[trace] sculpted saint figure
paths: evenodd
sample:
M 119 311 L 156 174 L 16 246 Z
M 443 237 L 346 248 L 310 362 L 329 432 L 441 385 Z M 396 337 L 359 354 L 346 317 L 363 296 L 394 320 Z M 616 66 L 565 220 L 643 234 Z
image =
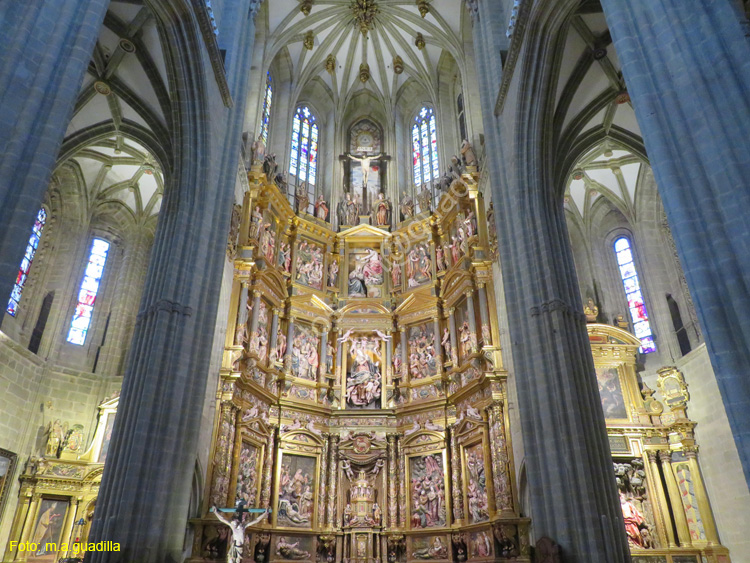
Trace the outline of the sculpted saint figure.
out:
M 420 210 L 420 213 L 429 213 L 431 209 L 430 202 L 431 198 L 431 194 L 426 184 L 423 184 L 422 188 L 417 197 Z
M 464 139 L 462 143 L 460 151 L 466 166 L 477 166 L 477 158 L 474 150 L 472 146 L 468 140 Z
M 328 213 L 329 211 L 327 203 L 324 199 L 323 194 L 319 195 L 315 204 L 315 209 L 316 217 L 324 221 L 327 219 Z
M 295 193 L 295 197 L 297 205 L 297 213 L 307 213 L 309 205 L 309 196 L 308 191 L 307 182 L 304 182 L 298 186 Z
M 251 146 L 253 157 L 253 163 L 263 162 L 265 158 L 266 146 L 261 134 L 256 139 Z
M 409 218 L 414 216 L 414 202 L 411 196 L 410 196 L 405 192 L 403 192 L 402 197 L 400 204 L 400 208 L 401 212 L 405 218 Z
M 358 224 L 359 222 L 360 207 L 356 194 L 352 197 L 347 197 L 347 224 L 353 226 Z
M 344 198 L 338 203 L 336 210 L 339 226 L 347 224 L 348 214 L 347 216 L 348 208 L 348 204 L 351 199 L 351 194 L 347 191 Z
M 375 224 L 379 226 L 384 226 L 389 224 L 390 201 L 386 200 L 384 194 L 382 193 L 378 193 L 377 200 L 375 206 Z

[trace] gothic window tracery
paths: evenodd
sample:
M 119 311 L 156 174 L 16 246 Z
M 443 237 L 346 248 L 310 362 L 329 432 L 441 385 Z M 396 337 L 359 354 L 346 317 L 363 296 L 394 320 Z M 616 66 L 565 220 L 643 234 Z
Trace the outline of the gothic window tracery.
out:
M 619 237 L 614 242 L 614 250 L 622 283 L 624 288 L 635 335 L 640 340 L 642 345 L 639 351 L 644 354 L 654 352 L 656 348 L 642 291 L 633 255 L 631 244 L 627 237 Z
M 6 310 L 9 315 L 16 316 L 22 293 L 25 284 L 28 278 L 29 271 L 33 261 L 47 218 L 47 214 L 44 208 L 40 208 L 33 226 L 31 235 L 28 242 L 25 253 L 20 265 L 18 274 L 12 290 Z
M 297 187 L 306 184 L 309 202 L 315 202 L 315 189 L 317 174 L 317 162 L 319 131 L 315 116 L 308 106 L 300 106 L 295 113 L 293 120 L 290 159 L 289 170 L 290 178 L 288 184 L 289 194 L 293 199 Z
M 263 140 L 264 144 L 268 144 L 269 131 L 270 115 L 273 98 L 273 85 L 270 71 L 267 71 L 266 84 L 263 101 L 263 105 L 261 117 L 261 129 L 260 134 Z
M 80 287 L 76 305 L 66 342 L 77 345 L 84 345 L 90 325 L 94 306 L 99 289 L 110 247 L 110 242 L 100 238 L 94 238 L 92 243 L 88 261 Z
M 415 117 L 412 127 L 413 178 L 415 186 L 419 186 L 430 183 L 439 177 L 437 142 L 436 115 L 433 108 L 424 105 Z

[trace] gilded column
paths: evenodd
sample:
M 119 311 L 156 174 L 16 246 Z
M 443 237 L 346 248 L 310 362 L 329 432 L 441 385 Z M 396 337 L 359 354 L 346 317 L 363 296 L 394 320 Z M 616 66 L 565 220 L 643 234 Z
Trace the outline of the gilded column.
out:
M 71 537 L 74 525 L 78 511 L 81 498 L 79 497 L 75 497 L 71 499 L 71 504 L 66 517 L 61 538 L 62 543 L 66 543 L 71 547 L 75 538 Z M 72 550 L 68 550 L 68 554 L 72 552 Z
M 451 308 L 448 320 L 450 336 L 451 348 L 451 361 L 455 367 L 458 363 L 458 351 L 457 332 L 455 318 L 455 308 Z
M 258 326 L 261 298 L 261 294 L 259 290 L 253 290 L 252 293 L 253 297 L 251 321 L 250 320 L 249 340 L 250 344 L 249 349 L 250 352 L 257 352 L 259 344 Z
M 247 338 L 249 334 L 247 331 L 248 311 L 248 290 L 247 281 L 242 281 L 241 286 L 238 312 L 234 343 L 236 345 L 242 345 L 244 344 L 243 340 Z
M 336 498 L 338 470 L 338 444 L 340 439 L 338 435 L 331 435 L 329 443 L 329 459 L 328 463 L 329 471 L 328 479 L 327 516 L 327 527 L 331 528 L 337 526 L 336 515 Z
M 321 334 L 321 339 L 319 357 L 319 374 L 318 381 L 321 383 L 325 383 L 326 366 L 326 362 L 328 341 L 328 330 L 326 327 Z
M 272 319 L 270 332 L 269 347 L 269 351 L 268 355 L 269 359 L 269 364 L 277 358 L 276 350 L 277 346 L 278 337 L 279 315 L 279 308 L 273 308 L 272 313 Z
M 284 371 L 290 371 L 292 363 L 292 358 L 294 335 L 294 319 L 290 314 L 288 319 L 287 336 L 286 349 L 284 361 Z
M 403 450 L 403 446 L 400 439 L 397 442 L 397 453 L 399 464 L 399 475 L 398 479 L 399 483 L 399 492 L 398 494 L 400 511 L 399 512 L 399 523 L 401 528 L 405 528 L 407 515 L 406 512 L 406 485 L 405 480 L 406 476 L 405 467 L 405 456 Z
M 667 545 L 670 547 L 678 547 L 675 539 L 673 527 L 669 515 L 669 506 L 660 475 L 657 460 L 657 452 L 650 449 L 647 453 L 647 461 L 646 466 L 647 478 L 653 487 L 652 489 L 655 493 L 657 504 L 659 508 L 657 513 L 660 520 L 659 532 L 662 545 Z
M 408 374 L 408 347 L 406 329 L 405 327 L 401 327 L 400 337 L 401 339 L 401 357 L 402 363 L 401 367 L 402 375 L 402 379 L 405 380 Z
M 719 539 L 712 513 L 710 507 L 706 490 L 704 486 L 697 459 L 697 451 L 693 450 L 685 450 L 685 455 L 688 460 L 688 464 L 690 468 L 692 482 L 697 500 L 698 500 L 699 510 L 706 535 L 707 540 L 715 544 L 720 544 Z
M 671 462 L 671 452 L 667 450 L 660 450 L 659 455 L 670 500 L 677 530 L 680 547 L 687 547 L 691 546 L 691 541 L 685 513 L 673 468 Z
M 388 467 L 388 526 L 393 529 L 398 527 L 397 502 L 397 492 L 398 470 L 396 452 L 396 435 L 389 435 L 387 439 Z
M 325 434 L 323 440 L 323 448 L 321 456 L 321 466 L 319 482 L 318 509 L 318 516 L 317 521 L 319 527 L 323 527 L 325 523 L 326 505 L 325 498 L 326 500 L 326 495 L 328 468 L 328 453 L 330 440 L 328 434 Z
M 439 369 L 439 373 L 442 373 L 444 360 L 443 356 L 443 352 L 441 346 L 440 323 L 440 316 L 441 315 L 437 314 L 434 320 L 434 346 L 435 352 L 439 358 L 443 358 L 438 362 Z
M 467 311 L 468 322 L 471 336 L 472 337 L 471 346 L 471 351 L 474 352 L 477 350 L 477 346 L 478 336 L 476 322 L 473 290 L 467 290 L 465 293 L 466 297 Z
M 478 289 L 479 305 L 481 328 L 482 341 L 484 346 L 488 346 L 492 344 L 492 340 L 491 333 L 489 315 L 488 301 L 485 284 L 483 283 L 478 283 Z
M 235 438 L 236 422 L 238 409 L 232 402 L 224 401 L 221 405 L 219 428 L 219 434 L 215 445 L 210 502 L 210 506 L 225 507 L 229 502 L 229 487 Z
M 260 508 L 271 508 L 271 496 L 274 473 L 274 462 L 276 450 L 275 444 L 276 438 L 276 426 L 271 424 L 271 434 L 269 435 L 265 454 L 263 480 L 262 482 Z
M 505 434 L 504 415 L 502 405 L 496 401 L 488 410 L 489 418 L 489 433 L 492 453 L 491 457 L 493 477 L 495 502 L 497 512 L 513 512 L 513 503 L 508 465 L 509 459 Z
M 450 429 L 451 465 L 451 473 L 453 508 L 454 523 L 459 525 L 463 524 L 464 517 L 463 490 L 463 486 L 461 478 L 461 463 L 459 445 L 458 445 L 454 427 Z
M 393 375 L 392 354 L 392 337 L 390 340 L 386 341 L 385 345 L 386 349 L 385 371 L 388 375 L 386 380 L 387 384 L 392 384 L 393 380 L 392 378 L 394 374 Z M 390 329 L 386 331 L 387 336 L 391 336 L 392 332 Z

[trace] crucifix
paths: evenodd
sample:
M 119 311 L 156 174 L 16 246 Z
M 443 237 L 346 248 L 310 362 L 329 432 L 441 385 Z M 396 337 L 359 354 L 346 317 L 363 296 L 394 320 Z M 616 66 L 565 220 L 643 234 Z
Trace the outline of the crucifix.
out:
M 391 157 L 382 153 L 372 154 L 365 150 L 358 154 L 346 153 L 338 158 L 344 163 L 345 191 L 358 195 L 355 191 L 358 187 L 355 183 L 352 166 L 354 162 L 359 163 L 361 170 L 361 196 L 360 200 L 363 214 L 369 214 L 373 203 L 377 197 L 377 193 L 384 191 L 385 175 L 385 164 Z M 376 177 L 373 181 L 371 173 L 376 173 Z
M 210 509 L 215 515 L 218 520 L 229 527 L 232 533 L 232 537 L 231 544 L 227 546 L 227 563 L 240 563 L 242 559 L 242 553 L 245 540 L 245 533 L 246 529 L 262 521 L 271 511 L 267 509 L 261 509 L 245 508 L 244 502 L 240 501 L 236 509 L 219 509 L 214 506 Z M 244 513 L 262 513 L 257 518 L 247 523 L 243 523 Z M 230 520 L 221 515 L 222 512 L 234 512 L 234 517 Z

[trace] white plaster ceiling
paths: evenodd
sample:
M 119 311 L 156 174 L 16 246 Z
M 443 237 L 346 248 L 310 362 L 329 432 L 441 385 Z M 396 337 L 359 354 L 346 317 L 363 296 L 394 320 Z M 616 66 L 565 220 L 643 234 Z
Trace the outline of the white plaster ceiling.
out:
M 432 95 L 437 91 L 437 69 L 440 56 L 446 51 L 462 66 L 464 57 L 460 39 L 460 24 L 465 11 L 461 0 L 432 0 L 427 3 L 429 11 L 424 18 L 420 14 L 416 0 L 373 0 L 378 11 L 367 34 L 361 33 L 352 5 L 354 0 L 315 0 L 307 17 L 300 10 L 300 0 L 275 0 L 268 3 L 267 18 L 270 38 L 265 56 L 265 68 L 269 67 L 273 60 L 283 49 L 287 49 L 292 65 L 292 81 L 296 90 L 295 99 L 311 80 L 319 79 L 326 85 L 335 101 L 346 100 L 355 92 L 363 88 L 370 89 L 380 100 L 393 100 L 404 83 L 411 78 L 417 81 Z M 359 79 L 360 64 L 367 62 L 372 77 L 364 84 Z M 403 60 L 404 70 L 400 75 L 395 73 L 393 62 L 397 55 Z M 330 54 L 336 58 L 335 70 L 330 74 L 326 69 L 326 60 Z M 314 40 L 312 51 L 303 46 L 304 39 L 311 30 Z M 416 45 L 417 33 L 422 33 L 426 46 L 420 50 Z

